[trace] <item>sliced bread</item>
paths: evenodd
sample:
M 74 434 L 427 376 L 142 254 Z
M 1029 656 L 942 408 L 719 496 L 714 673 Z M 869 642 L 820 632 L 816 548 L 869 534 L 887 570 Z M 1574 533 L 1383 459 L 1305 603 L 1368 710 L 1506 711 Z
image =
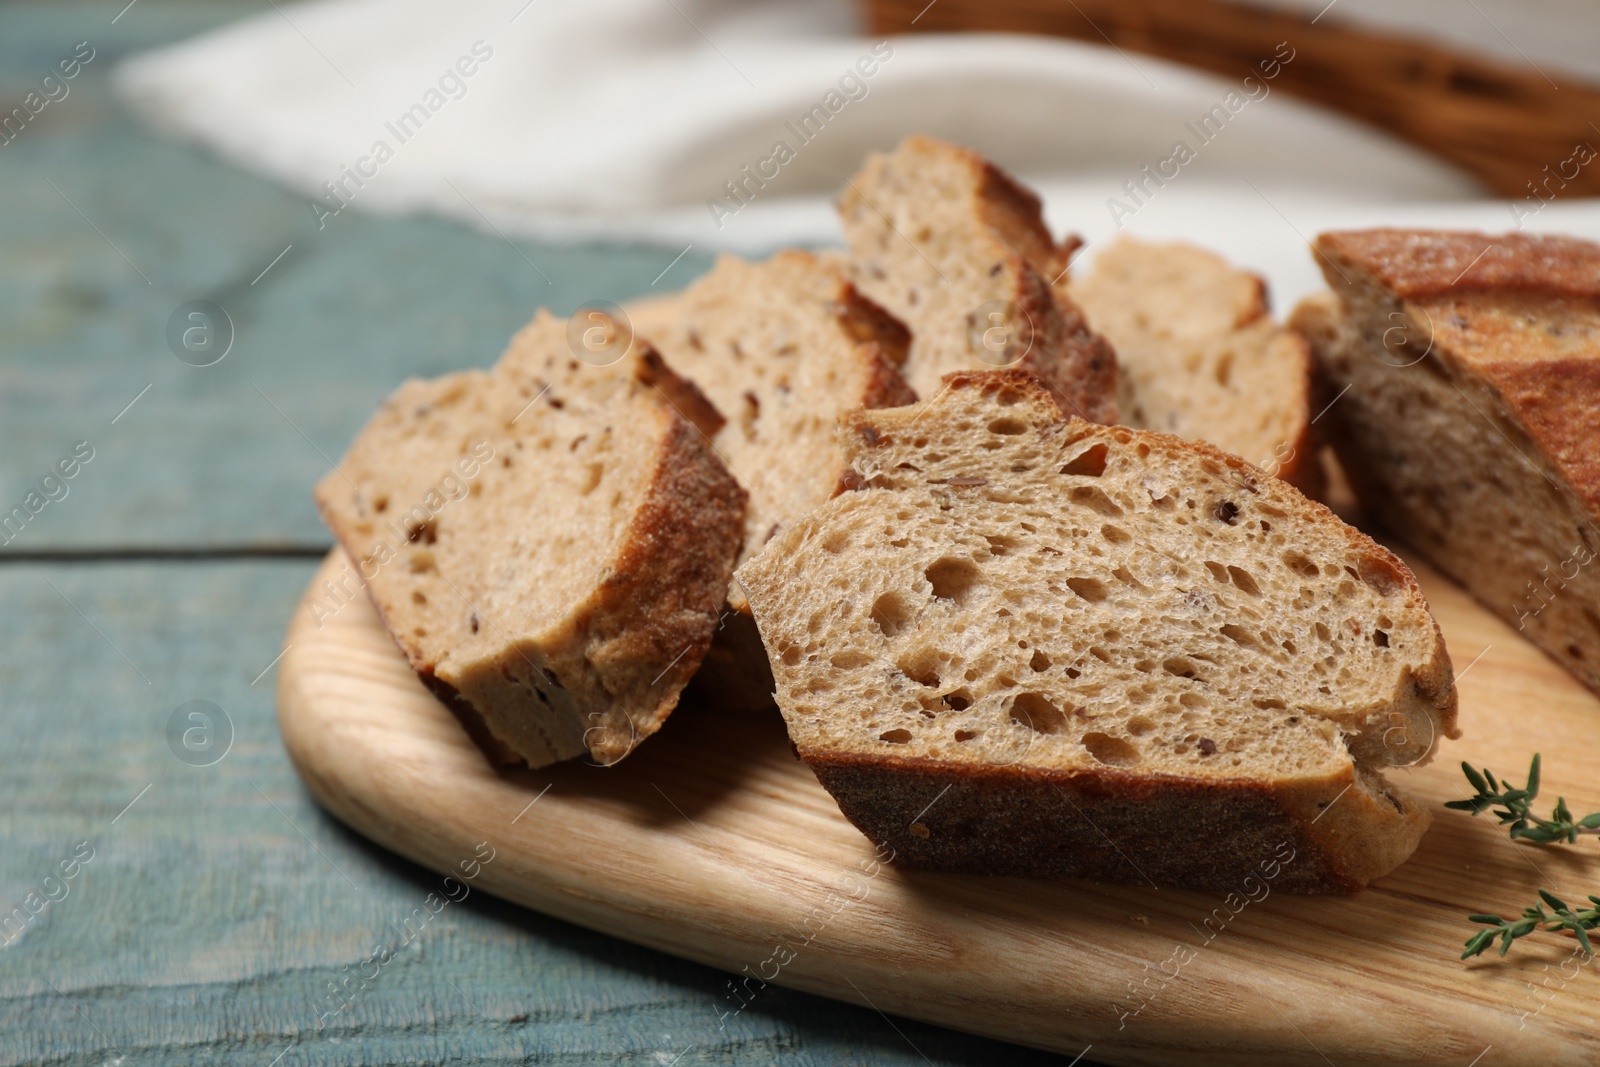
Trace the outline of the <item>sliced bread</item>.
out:
M 838 207 L 850 251 L 850 276 L 860 289 L 910 327 L 913 342 L 903 373 L 922 397 L 932 396 L 945 373 L 1011 367 L 1031 371 L 1047 383 L 1064 409 L 1097 422 L 1116 422 L 1116 358 L 1107 342 L 1088 327 L 1080 310 L 1064 292 L 1052 291 L 1051 281 L 1064 271 L 1075 242 L 1058 246 L 1044 226 L 1039 198 L 973 151 L 923 136 L 912 136 L 890 154 L 873 154 L 839 194 Z
M 386 401 L 314 493 L 322 515 L 358 568 L 385 624 L 422 679 L 456 709 L 480 721 L 494 745 L 535 767 L 587 753 L 600 763 L 614 763 L 662 724 L 711 642 L 742 536 L 745 494 L 711 449 L 704 433 L 677 413 L 686 409 L 707 420 L 715 414 L 644 345 L 623 342 L 610 365 L 594 365 L 574 357 L 565 321 L 542 312 L 515 340 L 492 373 L 466 372 L 405 384 Z
M 1271 319 L 1264 281 L 1205 250 L 1182 243 L 1147 243 L 1124 237 L 1098 252 L 1086 274 L 1066 284 L 1093 327 L 1114 345 L 1119 363 L 1119 410 L 1126 425 L 1171 433 L 1189 440 L 1203 440 L 1236 455 L 1316 496 L 1322 484 L 1322 469 L 1311 435 L 1312 360 L 1304 338 Z
M 861 482 L 785 530 L 739 570 L 776 675 L 778 702 L 798 751 L 854 824 L 910 866 L 975 872 L 1077 876 L 1227 890 L 1273 863 L 1276 887 L 1297 891 L 1353 891 L 1404 861 L 1429 823 L 1429 812 L 1385 781 L 1382 768 L 1427 760 L 1439 736 L 1455 736 L 1455 695 L 1448 653 L 1412 574 L 1396 557 L 1288 485 L 1217 449 L 1167 435 L 1066 419 L 1041 384 L 1023 372 L 956 373 L 930 403 L 847 416 L 840 433 Z
M 1600 245 L 1568 238 L 1429 231 L 1375 230 L 1322 234 L 1315 245 L 1332 293 L 1309 299 L 1294 313 L 1337 397 L 1326 415 L 1327 433 L 1364 507 L 1595 691 L 1600 692 L 1600 343 Z
M 760 264 L 723 254 L 712 271 L 689 288 L 670 307 L 648 315 L 652 340 L 675 369 L 696 383 L 727 420 L 712 443 L 750 495 L 741 560 L 755 554 L 778 530 L 832 496 L 848 468 L 834 436 L 835 419 L 845 410 L 908 404 L 917 398 L 898 371 L 909 341 L 905 326 L 860 294 L 840 273 L 805 251 L 785 251 Z M 731 588 L 729 604 L 745 612 L 743 593 Z

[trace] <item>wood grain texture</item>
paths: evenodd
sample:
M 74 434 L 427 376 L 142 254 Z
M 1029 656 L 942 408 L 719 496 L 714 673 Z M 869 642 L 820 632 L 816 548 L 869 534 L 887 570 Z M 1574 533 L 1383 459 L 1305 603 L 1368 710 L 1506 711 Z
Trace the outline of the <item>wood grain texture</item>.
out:
M 284 741 L 314 796 L 356 830 L 436 871 L 448 871 L 479 841 L 490 840 L 498 856 L 478 881 L 484 890 L 584 925 L 740 974 L 766 976 L 781 984 L 1072 1055 L 1092 1044 L 1095 1058 L 1114 1064 L 1464 1064 L 1491 1047 L 1489 1063 L 1592 1064 L 1600 1054 L 1600 986 L 1589 973 L 1562 983 L 1545 1011 L 1530 990 L 1569 956 L 1571 942 L 1552 937 L 1522 943 L 1511 960 L 1457 961 L 1471 910 L 1516 911 L 1542 887 L 1579 900 L 1600 870 L 1591 844 L 1555 851 L 1514 844 L 1490 823 L 1436 807 L 1466 792 L 1457 764 L 1462 758 L 1521 772 L 1534 737 L 1546 756 L 1545 792 L 1565 794 L 1578 812 L 1600 808 L 1600 755 L 1590 743 L 1600 706 L 1560 669 L 1435 573 L 1418 571 L 1461 668 L 1462 742 L 1447 743 L 1436 765 L 1395 772 L 1413 792 L 1434 803 L 1438 818 L 1414 858 L 1365 893 L 1345 899 L 1270 894 L 1243 907 L 1209 941 L 1200 927 L 1224 901 L 1184 891 L 904 872 L 882 865 L 788 748 L 777 714 L 724 715 L 682 707 L 657 736 L 612 769 L 572 765 L 498 775 L 412 675 L 364 601 L 354 601 L 319 628 L 304 605 L 291 622 L 278 706 Z M 729 986 L 721 1010 L 767 995 L 753 978 L 747 995 Z M 1132 1018 L 1129 985 L 1146 981 L 1143 1011 Z
M 868 0 L 869 18 L 877 33 L 988 31 L 1054 34 L 1149 54 L 1208 70 L 1230 81 L 1257 74 L 1283 43 L 1294 49 L 1292 62 L 1282 64 L 1276 86 L 1395 134 L 1467 170 L 1498 194 L 1510 198 L 1559 195 L 1583 196 L 1600 192 L 1600 176 L 1573 165 L 1573 176 L 1538 185 L 1594 135 L 1589 120 L 1600 102 L 1600 88 L 1562 71 L 1559 85 L 1541 69 L 1453 48 L 1422 37 L 1381 32 L 1342 20 L 1337 10 L 1327 19 L 1228 0 L 1070 0 L 1065 5 L 1054 0 L 949 0 L 930 6 L 919 0 Z

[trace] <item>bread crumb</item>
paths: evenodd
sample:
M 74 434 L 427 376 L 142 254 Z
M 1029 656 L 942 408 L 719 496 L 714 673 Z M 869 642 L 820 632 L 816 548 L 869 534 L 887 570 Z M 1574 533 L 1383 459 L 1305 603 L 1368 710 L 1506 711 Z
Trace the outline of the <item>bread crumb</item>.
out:
M 912 835 L 920 839 L 927 839 L 930 835 L 930 831 L 927 825 L 921 822 L 915 822 L 910 825 L 909 829 Z
M 1129 917 L 1130 921 L 1134 921 L 1146 926 L 1151 925 L 1148 917 L 1144 915 L 1130 915 Z

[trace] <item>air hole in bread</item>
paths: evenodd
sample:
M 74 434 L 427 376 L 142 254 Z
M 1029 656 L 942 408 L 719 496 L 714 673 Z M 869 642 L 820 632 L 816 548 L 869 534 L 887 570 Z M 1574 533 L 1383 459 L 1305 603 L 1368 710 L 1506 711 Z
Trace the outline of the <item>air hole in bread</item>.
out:
M 1225 524 L 1231 526 L 1236 525 L 1240 511 L 1239 506 L 1232 501 L 1223 500 L 1216 507 L 1215 514 L 1218 519 Z
M 1124 544 L 1132 541 L 1132 536 L 1126 531 L 1116 526 L 1110 524 L 1106 524 L 1101 527 L 1101 534 L 1103 539 L 1112 544 Z
M 843 551 L 850 543 L 849 532 L 844 530 L 834 530 L 824 540 L 822 546 L 825 551 L 831 554 L 837 554 Z
M 950 710 L 960 712 L 970 707 L 972 703 L 972 693 L 963 687 L 945 695 L 942 701 Z
M 940 677 L 937 654 L 929 649 L 918 649 L 911 652 L 897 663 L 898 669 L 908 678 L 925 687 L 937 689 L 940 684 Z
M 1379 557 L 1370 555 L 1362 557 L 1359 563 L 1359 578 L 1381 596 L 1390 596 L 1402 586 L 1402 580 L 1391 561 Z
M 1055 734 L 1061 732 L 1067 721 L 1066 715 L 1042 694 L 1031 692 L 1021 692 L 1013 699 L 1009 716 L 1016 722 L 1042 734 Z
M 1137 764 L 1141 758 L 1138 750 L 1127 740 L 1099 732 L 1092 732 L 1084 735 L 1080 740 L 1091 756 L 1100 763 L 1111 766 L 1131 766 Z
M 913 736 L 910 731 L 903 729 L 893 729 L 880 735 L 880 740 L 893 744 L 905 744 L 910 742 Z
M 984 536 L 992 555 L 999 556 L 1007 555 L 1021 543 L 1015 538 L 1005 535 L 997 535 L 985 534 Z
M 892 638 L 902 631 L 913 617 L 912 607 L 900 593 L 892 591 L 880 595 L 874 603 L 871 612 L 871 618 L 886 638 Z
M 1052 664 L 1048 655 L 1041 650 L 1035 649 L 1030 660 L 1030 667 L 1036 672 L 1042 672 L 1049 669 Z
M 1318 577 L 1320 572 L 1318 566 L 1302 553 L 1295 550 L 1289 550 L 1283 554 L 1282 559 L 1287 566 L 1301 576 L 1308 579 L 1314 579 Z
M 425 605 L 427 602 L 427 596 L 420 590 L 413 590 L 411 600 L 418 605 Z
M 1003 417 L 994 420 L 989 423 L 987 428 L 990 433 L 1005 436 L 1013 436 L 1025 433 L 1028 426 L 1021 420 L 1013 417 Z
M 1077 486 L 1070 491 L 1069 498 L 1073 503 L 1086 507 L 1105 517 L 1114 518 L 1123 516 L 1123 509 L 1114 502 L 1096 486 Z
M 1062 474 L 1091 477 L 1099 477 L 1103 475 L 1107 465 L 1108 447 L 1103 444 L 1096 444 L 1069 461 L 1062 469 Z
M 409 554 L 408 564 L 410 573 L 417 574 L 430 572 L 436 569 L 436 562 L 432 553 L 424 549 L 416 549 Z
M 978 736 L 977 731 L 967 730 L 956 730 L 953 735 L 953 740 L 958 743 L 968 741 Z
M 1226 637 L 1243 647 L 1250 648 L 1258 648 L 1259 645 L 1254 635 L 1239 625 L 1230 623 L 1222 626 L 1219 631 Z
M 1222 583 L 1227 584 L 1230 580 L 1227 568 L 1222 564 L 1212 561 L 1206 561 L 1205 565 L 1215 581 Z
M 1262 592 L 1251 575 L 1240 567 L 1230 565 L 1226 568 L 1234 585 L 1242 591 L 1253 596 L 1259 596 Z
M 1198 679 L 1198 672 L 1196 666 L 1191 660 L 1185 657 L 1169 657 L 1161 663 L 1164 671 L 1175 676 L 1190 679 Z
M 981 570 L 972 559 L 956 557 L 942 557 L 927 568 L 924 573 L 933 588 L 933 597 L 952 601 L 958 605 L 965 604 L 973 591 L 981 582 Z
M 1373 639 L 1376 646 L 1385 648 L 1389 647 L 1389 636 L 1383 629 L 1378 629 L 1373 631 Z
M 410 522 L 406 528 L 407 542 L 414 543 L 432 544 L 437 542 L 437 526 L 432 520 L 423 520 Z
M 1225 387 L 1230 384 L 1234 358 L 1233 352 L 1225 352 L 1219 359 L 1215 367 L 1215 378 L 1218 384 Z
M 382 513 L 387 510 L 389 503 L 389 497 L 386 495 L 380 495 L 375 498 L 373 505 L 375 512 Z
M 1090 603 L 1098 603 L 1104 601 L 1108 594 L 1105 585 L 1096 579 L 1091 578 L 1074 577 L 1065 579 L 1065 583 L 1077 596 Z
M 1155 728 L 1154 722 L 1145 716 L 1133 716 L 1127 720 L 1126 727 L 1129 733 L 1136 737 L 1142 736 Z
M 866 665 L 871 662 L 872 657 L 864 651 L 856 650 L 846 650 L 834 654 L 830 659 L 830 664 L 837 669 L 855 669 Z

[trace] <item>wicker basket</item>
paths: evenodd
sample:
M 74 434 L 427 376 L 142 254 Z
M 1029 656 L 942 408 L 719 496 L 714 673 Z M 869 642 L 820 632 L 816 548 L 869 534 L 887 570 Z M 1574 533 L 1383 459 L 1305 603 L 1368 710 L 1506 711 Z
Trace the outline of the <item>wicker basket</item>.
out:
M 1438 44 L 1368 31 L 1326 18 L 1315 19 L 1218 0 L 933 0 L 867 0 L 870 21 L 876 33 L 998 31 L 1065 36 L 1155 55 L 1230 77 L 1243 77 L 1286 40 L 1296 52 L 1293 62 L 1283 66 L 1274 86 L 1366 121 L 1459 165 L 1497 194 L 1511 198 L 1600 195 L 1600 166 L 1580 165 L 1595 156 L 1600 137 L 1600 90 L 1562 75 L 1559 87 L 1537 70 L 1457 52 Z

